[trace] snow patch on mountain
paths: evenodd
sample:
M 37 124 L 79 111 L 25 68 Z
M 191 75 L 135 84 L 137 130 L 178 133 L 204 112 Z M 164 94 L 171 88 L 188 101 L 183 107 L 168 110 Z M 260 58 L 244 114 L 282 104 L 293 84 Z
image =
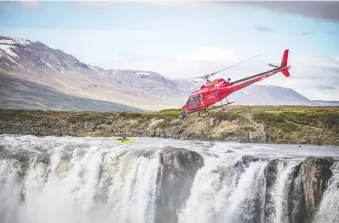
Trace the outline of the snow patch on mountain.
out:
M 142 77 L 141 78 L 149 76 L 151 74 L 144 72 L 137 72 L 135 73 L 138 77 Z
M 19 56 L 14 52 L 13 51 L 14 47 L 10 45 L 6 45 L 2 44 L 0 46 L 0 56 L 3 57 L 9 56 L 13 58 L 19 58 Z
M 32 41 L 27 39 L 19 38 L 13 38 L 2 36 L 0 36 L 0 68 L 4 70 L 7 69 L 18 69 L 22 71 L 35 71 L 40 73 L 44 69 L 52 69 L 58 72 L 63 73 L 67 70 L 77 70 L 88 69 L 87 65 L 81 62 L 73 56 L 65 53 L 62 51 L 57 49 L 53 49 L 38 41 Z
M 4 40 L 0 40 L 0 44 L 14 44 L 14 41 L 12 40 L 6 39 L 2 39 Z
M 37 43 L 38 41 L 29 40 L 24 38 L 15 38 L 4 36 L 1 38 L 5 38 L 0 40 L 0 44 L 14 44 L 27 45 L 33 43 Z

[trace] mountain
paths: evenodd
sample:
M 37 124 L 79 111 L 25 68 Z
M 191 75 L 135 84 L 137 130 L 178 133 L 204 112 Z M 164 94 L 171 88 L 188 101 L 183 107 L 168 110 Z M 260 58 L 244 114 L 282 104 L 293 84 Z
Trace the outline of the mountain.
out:
M 186 96 L 185 91 L 190 84 L 190 81 L 185 81 L 177 82 L 161 75 L 155 72 L 148 71 L 120 70 L 105 70 L 99 67 L 91 66 L 81 62 L 75 57 L 57 49 L 53 49 L 38 41 L 33 41 L 25 39 L 0 36 L 0 71 L 4 74 L 18 78 L 47 86 L 58 92 L 79 97 L 108 101 L 145 109 L 160 109 L 170 107 L 181 104 L 181 98 Z
M 34 41 L 26 39 L 0 36 L 0 76 L 12 77 L 11 81 L 18 81 L 19 85 L 23 86 L 24 81 L 29 81 L 29 92 L 33 92 L 34 83 L 40 89 L 41 93 L 39 97 L 34 93 L 34 97 L 29 98 L 33 104 L 37 104 L 39 100 L 46 100 L 45 95 L 60 95 L 60 98 L 69 97 L 75 97 L 73 106 L 69 104 L 69 100 L 64 101 L 56 98 L 52 99 L 61 107 L 68 107 L 79 108 L 79 104 L 74 102 L 86 99 L 97 100 L 100 105 L 102 102 L 113 103 L 117 106 L 126 106 L 133 109 L 136 107 L 147 110 L 158 110 L 167 108 L 180 107 L 187 99 L 188 93 L 188 89 L 194 85 L 196 81 L 192 80 L 179 80 L 171 79 L 153 71 L 138 70 L 106 69 L 96 66 L 86 64 L 78 60 L 77 58 L 58 49 L 53 49 L 39 41 Z M 264 104 L 268 105 L 289 104 L 316 105 L 333 105 L 336 103 L 320 101 L 314 101 L 310 100 L 291 89 L 273 86 L 253 85 L 231 95 L 228 99 L 234 101 L 238 104 Z M 17 95 L 21 92 L 19 90 L 6 87 L 7 95 L 13 94 Z M 20 101 L 25 108 L 27 102 Z M 102 105 L 105 106 L 112 108 L 113 104 Z M 22 91 L 21 94 L 27 94 L 27 92 Z M 88 107 L 84 103 L 83 108 Z M 20 105 L 18 100 L 16 106 Z
M 0 109 L 31 109 L 74 110 L 110 111 L 144 111 L 140 109 L 112 102 L 103 101 L 77 97 L 58 92 L 46 86 L 32 82 L 4 75 L 0 75 L 0 92 L 1 96 L 0 101 Z
M 235 101 L 237 105 L 295 105 L 316 106 L 339 106 L 339 101 L 331 101 L 315 100 L 311 100 L 292 89 L 277 86 L 267 85 L 251 85 L 246 88 L 236 92 L 232 94 L 228 97 L 229 101 Z
M 339 101 L 330 101 L 316 100 L 312 100 L 313 104 L 313 105 L 324 106 L 339 106 Z
M 250 105 L 313 105 L 313 102 L 307 98 L 293 90 L 294 89 L 285 88 L 277 86 L 265 85 L 252 85 L 247 87 L 247 88 L 230 95 L 229 100 L 236 101 L 237 104 Z

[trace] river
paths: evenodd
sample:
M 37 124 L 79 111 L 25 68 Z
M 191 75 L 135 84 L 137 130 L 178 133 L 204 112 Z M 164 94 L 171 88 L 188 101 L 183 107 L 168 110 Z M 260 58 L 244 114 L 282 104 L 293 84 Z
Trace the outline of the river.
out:
M 0 135 L 0 223 L 112 223 L 151 223 L 155 222 L 206 223 L 222 223 L 263 222 L 273 223 L 298 222 L 298 219 L 305 219 L 309 203 L 301 201 L 301 190 L 302 174 L 294 174 L 296 167 L 308 157 L 330 157 L 334 159 L 333 164 L 329 168 L 332 174 L 314 214 L 312 222 L 323 223 L 337 222 L 339 218 L 339 162 L 339 147 L 331 146 L 298 145 L 245 144 L 233 142 L 207 142 L 152 138 L 133 138 L 135 143 L 122 145 L 116 144 L 114 137 L 43 137 L 11 135 Z M 187 150 L 197 153 L 178 153 Z M 164 154 L 165 147 L 170 152 Z

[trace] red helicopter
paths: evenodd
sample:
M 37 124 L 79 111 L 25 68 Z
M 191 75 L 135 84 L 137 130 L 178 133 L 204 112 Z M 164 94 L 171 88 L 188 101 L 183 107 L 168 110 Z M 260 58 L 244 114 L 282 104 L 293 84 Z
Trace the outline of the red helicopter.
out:
M 289 70 L 290 66 L 287 66 L 289 49 L 285 49 L 280 65 L 281 66 L 269 64 L 268 65 L 275 68 L 258 74 L 257 74 L 238 80 L 231 82 L 229 77 L 227 82 L 224 78 L 220 78 L 210 81 L 208 78 L 222 71 L 241 63 L 246 61 L 240 62 L 236 64 L 213 73 L 203 76 L 196 78 L 203 78 L 206 82 L 199 89 L 194 91 L 190 94 L 188 99 L 184 106 L 182 106 L 181 111 L 180 118 L 185 118 L 187 113 L 190 113 L 203 110 L 208 111 L 208 107 L 213 105 L 221 101 L 222 106 L 215 107 L 209 110 L 234 103 L 228 101 L 227 97 L 232 93 L 248 86 L 259 81 L 261 81 L 279 72 L 280 72 L 286 77 L 290 76 Z M 223 99 L 227 100 L 227 104 L 222 104 Z M 249 59 L 253 59 L 253 57 Z

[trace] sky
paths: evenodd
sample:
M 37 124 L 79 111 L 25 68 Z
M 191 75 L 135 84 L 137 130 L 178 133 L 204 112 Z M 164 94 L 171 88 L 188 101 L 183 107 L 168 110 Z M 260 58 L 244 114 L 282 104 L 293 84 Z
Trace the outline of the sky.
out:
M 150 70 L 171 78 L 186 78 L 204 75 L 231 65 L 245 59 L 261 54 L 262 56 L 218 74 L 216 77 L 230 77 L 234 80 L 270 69 L 266 64 L 271 63 L 279 64 L 284 50 L 290 49 L 289 61 L 291 77 L 286 79 L 283 75 L 276 75 L 260 83 L 291 88 L 311 99 L 339 100 L 339 2 L 252 2 L 205 1 L 201 2 L 185 1 L 119 1 L 92 2 L 88 1 L 34 1 L 26 2 L 12 1 L 8 2 L 0 1 L 0 35 L 25 38 L 40 41 L 52 48 L 60 49 L 86 63 L 112 69 L 127 69 Z

